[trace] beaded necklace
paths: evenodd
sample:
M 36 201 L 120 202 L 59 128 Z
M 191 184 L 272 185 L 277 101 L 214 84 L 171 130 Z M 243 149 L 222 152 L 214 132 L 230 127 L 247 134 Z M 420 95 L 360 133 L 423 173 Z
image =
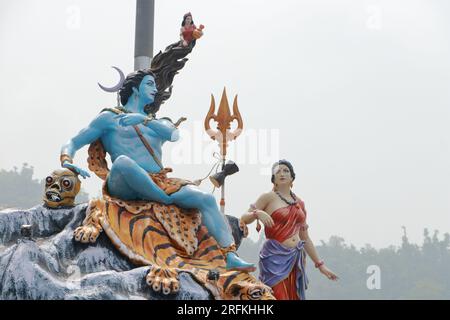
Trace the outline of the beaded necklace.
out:
M 282 200 L 287 204 L 289 205 L 293 205 L 297 203 L 298 202 L 297 200 L 293 201 L 291 201 L 285 198 L 281 195 L 279 191 L 275 191 L 275 192 L 279 197 Z M 292 190 L 291 189 L 290 194 L 293 199 L 297 199 L 296 195 L 294 194 Z

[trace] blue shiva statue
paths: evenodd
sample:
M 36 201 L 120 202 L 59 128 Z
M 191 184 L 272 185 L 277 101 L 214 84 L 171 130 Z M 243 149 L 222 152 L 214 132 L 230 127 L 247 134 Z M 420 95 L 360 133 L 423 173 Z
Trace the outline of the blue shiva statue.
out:
M 236 253 L 236 249 L 229 225 L 224 215 L 220 212 L 215 197 L 211 194 L 203 191 L 197 186 L 193 184 L 184 185 L 176 192 L 168 194 L 157 185 L 148 174 L 161 172 L 163 168 L 161 161 L 162 157 L 162 146 L 167 141 L 174 142 L 179 139 L 179 131 L 169 118 L 156 119 L 155 112 L 148 111 L 148 106 L 152 106 L 159 96 L 159 103 L 168 97 L 160 98 L 163 93 L 158 90 L 158 73 L 153 68 L 136 71 L 127 76 L 119 91 L 121 102 L 123 106 L 119 108 L 120 112 L 111 112 L 113 109 L 105 109 L 85 128 L 63 146 L 61 152 L 61 166 L 69 169 L 85 178 L 90 176 L 88 172 L 75 165 L 72 160 L 79 149 L 99 139 L 112 160 L 112 166 L 106 181 L 107 189 L 111 196 L 125 200 L 144 200 L 160 202 L 167 205 L 174 204 L 183 208 L 198 209 L 202 214 L 203 223 L 221 247 L 226 257 L 226 270 L 254 271 L 255 266 L 242 260 Z M 144 141 L 150 145 L 150 152 Z

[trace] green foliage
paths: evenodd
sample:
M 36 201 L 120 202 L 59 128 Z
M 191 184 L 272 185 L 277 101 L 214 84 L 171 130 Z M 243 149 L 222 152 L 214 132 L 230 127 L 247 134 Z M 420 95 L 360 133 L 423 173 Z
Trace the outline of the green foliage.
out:
M 391 300 L 400 299 L 450 299 L 450 234 L 446 232 L 442 238 L 436 230 L 432 237 L 425 228 L 423 244 L 420 246 L 409 242 L 405 229 L 400 248 L 391 246 L 377 250 L 368 244 L 364 247 L 359 249 L 352 245 L 348 245 L 343 238 L 333 236 L 326 242 L 322 242 L 316 246 L 318 252 L 329 268 L 336 272 L 340 278 L 338 282 L 330 281 L 319 272 L 308 257 L 307 272 L 310 283 L 307 292 L 307 299 L 387 299 Z M 258 263 L 258 254 L 262 244 L 261 239 L 256 243 L 248 239 L 243 241 L 238 253 L 249 261 Z M 380 271 L 380 289 L 369 289 L 367 282 L 372 273 L 368 273 L 368 266 L 378 266 Z
M 34 168 L 26 163 L 24 163 L 20 171 L 15 167 L 9 171 L 2 169 L 0 172 L 0 208 L 15 208 L 26 209 L 42 203 L 42 198 L 44 193 L 45 185 L 44 179 L 41 181 L 33 178 Z M 88 202 L 88 194 L 82 190 L 81 190 L 77 197 L 77 203 Z

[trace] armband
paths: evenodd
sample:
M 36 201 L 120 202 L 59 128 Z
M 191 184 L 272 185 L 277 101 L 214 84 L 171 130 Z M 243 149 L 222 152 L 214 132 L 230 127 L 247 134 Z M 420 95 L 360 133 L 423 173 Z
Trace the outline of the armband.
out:
M 60 156 L 60 160 L 61 166 L 63 165 L 65 161 L 66 161 L 72 164 L 73 162 L 72 156 L 71 158 L 68 154 L 61 154 Z
M 319 261 L 315 263 L 315 268 L 320 268 L 323 264 L 324 266 L 324 261 L 322 260 Z
M 149 116 L 145 118 L 143 122 L 144 126 L 147 126 L 148 122 L 152 121 L 154 118 L 150 116 Z

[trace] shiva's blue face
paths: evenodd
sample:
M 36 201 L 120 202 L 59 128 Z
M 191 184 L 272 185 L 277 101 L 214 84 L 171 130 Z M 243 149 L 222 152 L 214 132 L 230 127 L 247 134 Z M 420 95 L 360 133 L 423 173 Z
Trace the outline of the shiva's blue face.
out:
M 139 89 L 140 98 L 144 103 L 145 105 L 153 103 L 157 90 L 155 81 L 154 77 L 150 75 L 146 75 L 142 80 L 140 84 Z

